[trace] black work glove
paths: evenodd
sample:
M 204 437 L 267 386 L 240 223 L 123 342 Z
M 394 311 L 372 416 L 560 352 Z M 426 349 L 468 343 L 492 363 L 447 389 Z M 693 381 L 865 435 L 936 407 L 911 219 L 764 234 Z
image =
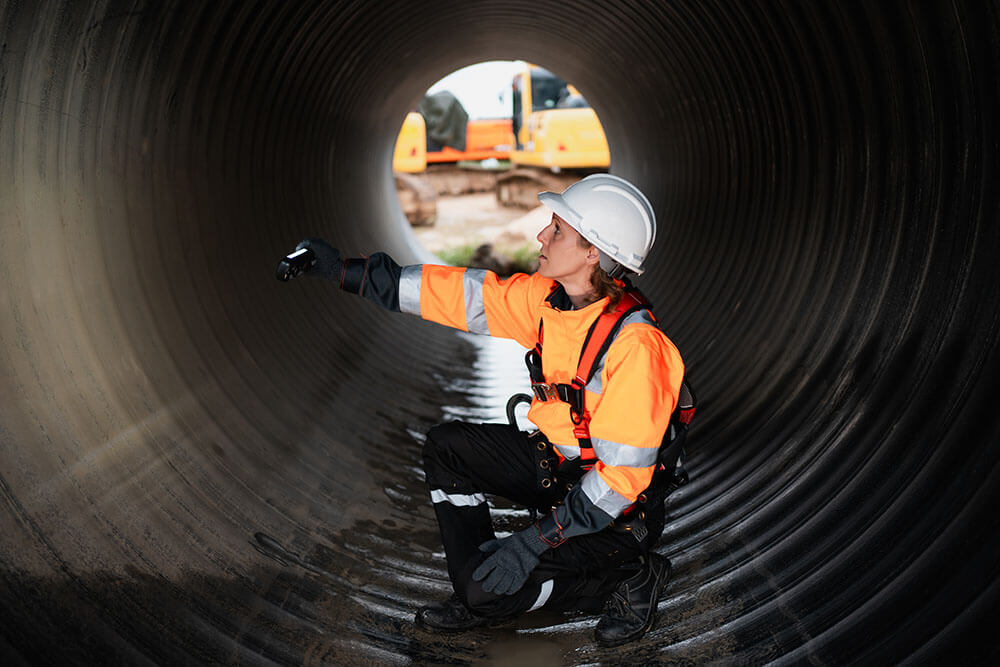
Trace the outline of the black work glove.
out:
M 324 240 L 316 238 L 311 238 L 301 241 L 296 247 L 296 251 L 307 247 L 315 253 L 316 260 L 315 264 L 304 272 L 303 275 L 340 281 L 342 262 L 339 251 Z
M 482 581 L 482 589 L 493 594 L 512 595 L 522 588 L 529 575 L 539 563 L 539 556 L 550 547 L 541 539 L 537 526 L 533 526 L 502 539 L 494 539 L 481 544 L 479 550 L 490 554 L 485 560 L 473 573 L 473 580 Z

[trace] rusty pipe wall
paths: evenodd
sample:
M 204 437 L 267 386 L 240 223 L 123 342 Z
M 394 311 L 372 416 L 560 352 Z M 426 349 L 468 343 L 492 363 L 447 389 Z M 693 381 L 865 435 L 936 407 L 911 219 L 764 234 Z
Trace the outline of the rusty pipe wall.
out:
M 997 159 L 998 15 L 992 3 L 599 2 L 73 2 L 8 0 L 0 5 L 0 542 L 3 654 L 21 661 L 471 662 L 516 650 L 563 661 L 889 662 L 996 657 L 998 443 L 998 235 Z M 430 84 L 454 69 L 482 60 L 516 58 L 543 64 L 577 85 L 600 114 L 612 149 L 612 171 L 638 182 L 654 203 L 660 223 L 655 264 L 640 281 L 684 356 L 703 403 L 689 454 L 693 482 L 672 498 L 661 547 L 677 569 L 656 630 L 637 644 L 607 655 L 591 642 L 592 619 L 530 617 L 507 629 L 443 639 L 412 627 L 413 608 L 448 593 L 435 527 L 419 473 L 419 440 L 447 405 L 474 404 L 482 391 L 481 352 L 462 336 L 377 309 L 317 282 L 276 283 L 273 264 L 304 235 L 323 235 L 350 254 L 387 250 L 403 263 L 424 260 L 395 204 L 390 157 L 400 122 Z

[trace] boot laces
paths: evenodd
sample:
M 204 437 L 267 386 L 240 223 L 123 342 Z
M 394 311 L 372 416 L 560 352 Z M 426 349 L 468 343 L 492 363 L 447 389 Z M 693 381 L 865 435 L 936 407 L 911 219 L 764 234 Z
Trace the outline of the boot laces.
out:
M 610 616 L 626 619 L 630 617 L 641 618 L 641 616 L 632 605 L 629 600 L 629 595 L 620 588 L 615 590 L 605 603 L 605 612 Z

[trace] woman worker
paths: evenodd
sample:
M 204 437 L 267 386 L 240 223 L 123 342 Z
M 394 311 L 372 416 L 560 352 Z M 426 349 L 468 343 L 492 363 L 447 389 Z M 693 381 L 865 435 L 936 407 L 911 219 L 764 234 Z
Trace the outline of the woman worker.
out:
M 664 527 L 663 498 L 682 480 L 674 474 L 680 448 L 671 448 L 670 460 L 663 460 L 664 445 L 675 434 L 671 422 L 682 391 L 684 364 L 674 344 L 658 329 L 649 306 L 624 276 L 640 273 L 655 236 L 655 215 L 646 197 L 631 183 L 610 174 L 594 174 L 572 185 L 561 194 L 542 192 L 538 199 L 553 211 L 551 222 L 536 236 L 541 245 L 538 271 L 501 280 L 491 271 L 425 264 L 401 267 L 384 253 L 346 260 L 323 240 L 307 239 L 296 250 L 312 250 L 316 261 L 304 273 L 337 281 L 341 288 L 386 307 L 466 331 L 514 339 L 530 351 L 534 395 L 527 417 L 539 430 L 526 434 L 513 425 L 453 422 L 430 429 L 423 450 L 424 467 L 455 593 L 442 603 L 419 609 L 415 621 L 424 628 L 452 632 L 498 623 L 535 609 L 605 611 L 594 632 L 601 645 L 613 646 L 639 638 L 654 625 L 657 603 L 670 578 L 670 561 L 652 550 Z M 498 495 L 542 512 L 541 517 L 524 529 L 497 540 L 485 494 Z M 588 342 L 593 375 L 578 379 L 588 333 L 604 313 L 616 313 L 622 318 L 604 346 Z

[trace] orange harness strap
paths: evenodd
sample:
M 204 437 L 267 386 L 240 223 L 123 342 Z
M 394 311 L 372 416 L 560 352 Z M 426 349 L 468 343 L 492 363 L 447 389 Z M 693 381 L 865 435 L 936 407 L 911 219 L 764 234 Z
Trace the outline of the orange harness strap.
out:
M 580 442 L 581 460 L 592 461 L 596 456 L 590 442 L 589 424 L 591 417 L 585 406 L 584 388 L 591 378 L 597 361 L 604 356 L 624 318 L 629 314 L 638 310 L 649 308 L 649 304 L 637 290 L 633 289 L 625 292 L 612 311 L 602 313 L 590 327 L 582 347 L 575 378 L 571 384 L 549 384 L 545 382 L 541 361 L 542 357 L 543 325 L 539 323 L 538 344 L 526 354 L 526 360 L 532 380 L 532 389 L 539 400 L 561 400 L 569 404 L 571 417 L 574 424 L 574 435 Z

